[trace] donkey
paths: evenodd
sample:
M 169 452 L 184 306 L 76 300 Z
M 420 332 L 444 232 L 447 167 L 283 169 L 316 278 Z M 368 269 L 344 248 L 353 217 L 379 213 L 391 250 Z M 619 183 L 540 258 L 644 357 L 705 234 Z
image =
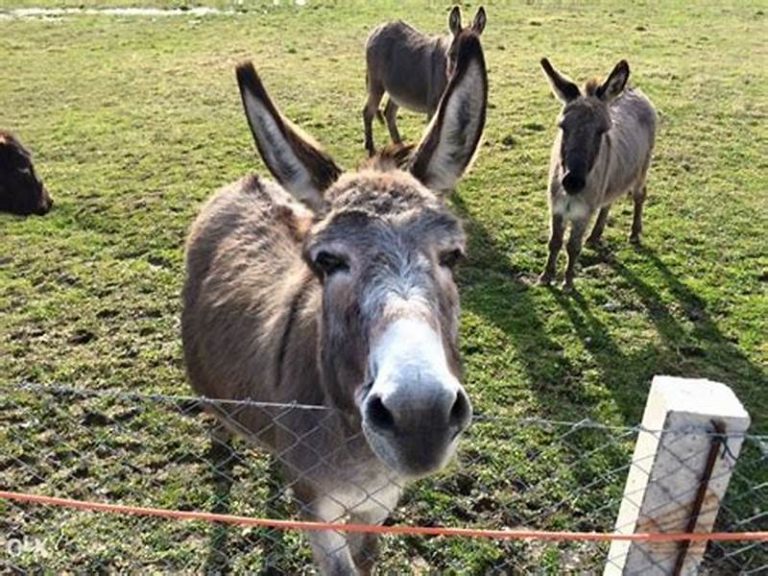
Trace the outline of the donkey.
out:
M 582 247 L 582 240 L 591 217 L 599 210 L 598 216 L 587 242 L 592 245 L 599 244 L 612 203 L 625 193 L 631 194 L 634 202 L 634 214 L 630 242 L 639 243 L 642 230 L 642 212 L 646 194 L 646 180 L 656 133 L 656 112 L 650 101 L 638 90 L 625 88 L 630 73 L 628 63 L 624 60 L 619 62 L 604 82 L 590 80 L 582 91 L 571 81 L 557 72 L 546 58 L 540 62 L 555 95 L 564 105 L 558 121 L 559 130 L 552 148 L 549 178 L 549 200 L 551 223 L 548 260 L 539 281 L 548 285 L 554 277 L 557 257 L 562 244 L 567 220 L 572 224 L 567 246 L 568 259 L 564 283 L 565 289 L 572 289 L 576 262 Z
M 400 143 L 401 139 L 396 123 L 397 110 L 400 106 L 427 114 L 430 120 L 438 107 L 439 102 L 455 66 L 457 47 L 462 33 L 480 35 L 485 27 L 486 15 L 483 7 L 478 8 L 472 24 L 469 28 L 462 28 L 460 7 L 454 6 L 449 15 L 450 35 L 429 37 L 402 21 L 382 24 L 372 31 L 366 43 L 366 60 L 367 66 L 366 79 L 368 98 L 363 111 L 365 134 L 365 147 L 369 155 L 373 155 L 375 151 L 372 133 L 372 121 L 375 115 L 382 121 L 379 105 L 384 93 L 388 92 L 388 100 L 383 112 L 393 143 Z
M 458 343 L 459 297 L 451 270 L 465 252 L 465 236 L 459 220 L 450 212 L 443 199 L 469 167 L 484 128 L 488 88 L 484 57 L 477 37 L 467 36 L 458 48 L 456 70 L 430 126 L 401 169 L 391 155 L 374 157 L 360 171 L 343 174 L 338 165 L 278 112 L 250 62 L 237 67 L 237 76 L 245 112 L 259 152 L 277 183 L 251 175 L 221 189 L 206 203 L 191 229 L 186 246 L 186 278 L 183 290 L 182 335 L 188 379 L 196 392 L 210 399 L 259 402 L 204 402 L 226 427 L 275 453 L 306 519 L 381 524 L 395 507 L 406 482 L 440 470 L 451 459 L 462 431 L 469 425 L 473 409 L 462 385 Z M 372 570 L 377 543 L 375 534 L 311 531 L 309 538 L 316 564 L 324 574 L 368 574 Z M 285 407 L 286 402 L 313 406 L 302 409 Z
M 31 214 L 44 215 L 51 209 L 53 202 L 42 182 L 35 172 L 30 153 L 15 136 L 8 132 L 0 130 L 0 211 L 26 216 Z

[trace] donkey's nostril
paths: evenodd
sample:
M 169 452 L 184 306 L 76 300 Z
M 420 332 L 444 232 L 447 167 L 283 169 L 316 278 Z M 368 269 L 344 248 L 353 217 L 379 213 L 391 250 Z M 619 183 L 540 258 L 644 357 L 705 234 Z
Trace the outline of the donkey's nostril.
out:
M 471 408 L 466 395 L 463 391 L 459 391 L 450 413 L 450 425 L 457 428 L 460 431 L 464 429 L 468 425 L 471 418 Z
M 380 396 L 376 395 L 369 399 L 366 406 L 366 416 L 371 425 L 381 431 L 393 431 L 395 426 L 394 418 L 391 412 L 385 406 Z

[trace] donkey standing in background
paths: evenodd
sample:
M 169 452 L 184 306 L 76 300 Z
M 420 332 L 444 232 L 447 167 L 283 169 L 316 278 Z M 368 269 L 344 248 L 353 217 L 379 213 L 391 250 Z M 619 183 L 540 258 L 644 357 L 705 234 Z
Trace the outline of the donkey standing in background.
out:
M 451 34 L 444 36 L 427 36 L 402 21 L 382 24 L 372 31 L 366 43 L 366 60 L 367 66 L 366 79 L 368 98 L 363 113 L 365 132 L 365 147 L 370 156 L 375 153 L 372 131 L 372 122 L 375 115 L 382 119 L 379 105 L 384 93 L 388 92 L 388 99 L 384 112 L 390 135 L 394 143 L 400 143 L 401 139 L 396 123 L 398 106 L 427 114 L 429 119 L 434 115 L 451 74 L 455 68 L 457 48 L 462 33 L 480 35 L 486 25 L 486 15 L 483 7 L 478 8 L 472 25 L 467 29 L 462 28 L 460 7 L 454 6 L 449 15 L 449 27 Z
M 447 208 L 443 198 L 468 168 L 484 128 L 488 89 L 484 57 L 477 37 L 469 35 L 457 47 L 456 70 L 427 133 L 402 170 L 396 166 L 398 156 L 373 158 L 362 170 L 342 175 L 339 166 L 280 115 L 250 63 L 238 67 L 237 74 L 245 111 L 260 154 L 279 184 L 250 175 L 223 188 L 206 204 L 192 227 L 186 246 L 187 273 L 183 294 L 182 334 L 187 371 L 193 389 L 210 399 L 252 400 L 263 404 L 206 403 L 226 427 L 271 450 L 278 458 L 306 519 L 381 524 L 395 507 L 406 481 L 438 471 L 451 459 L 461 433 L 469 424 L 473 410 L 462 386 L 458 341 L 459 298 L 451 269 L 466 249 L 461 223 Z M 323 574 L 368 574 L 373 569 L 377 535 L 311 530 L 308 535 L 316 562 Z M 268 403 L 314 405 L 325 409 L 280 408 Z
M 630 193 L 634 201 L 634 213 L 630 241 L 638 244 L 642 230 L 642 210 L 646 195 L 646 179 L 655 138 L 656 113 L 652 104 L 640 91 L 625 88 L 630 73 L 627 61 L 621 60 L 603 83 L 592 80 L 585 85 L 583 92 L 572 82 L 557 72 L 546 58 L 540 62 L 554 93 L 565 104 L 558 122 L 559 130 L 552 149 L 549 180 L 549 201 L 551 220 L 548 261 L 538 281 L 547 285 L 554 277 L 557 257 L 562 244 L 567 221 L 572 222 L 567 248 L 568 260 L 564 283 L 566 289 L 572 289 L 576 262 L 582 247 L 582 240 L 591 217 L 599 210 L 597 219 L 587 242 L 593 245 L 599 244 L 611 204 L 623 194 Z
M 30 152 L 24 147 L 18 139 L 8 132 L 0 130 L 0 211 L 26 216 L 31 214 L 44 215 L 51 209 L 53 202 L 41 180 L 36 174 L 33 166 Z

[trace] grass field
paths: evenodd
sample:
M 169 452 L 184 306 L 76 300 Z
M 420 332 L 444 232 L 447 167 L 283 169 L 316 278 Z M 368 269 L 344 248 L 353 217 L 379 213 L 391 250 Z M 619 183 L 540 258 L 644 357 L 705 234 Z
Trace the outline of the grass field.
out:
M 631 451 L 631 438 L 587 431 L 565 442 L 558 426 L 516 426 L 522 416 L 573 422 L 587 417 L 614 427 L 638 424 L 653 374 L 705 377 L 729 383 L 752 415 L 754 434 L 768 434 L 768 62 L 766 5 L 608 2 L 586 6 L 558 2 L 504 3 L 488 3 L 488 25 L 483 37 L 490 78 L 490 106 L 484 144 L 473 169 L 451 201 L 470 232 L 469 258 L 459 273 L 463 309 L 462 342 L 467 387 L 477 411 L 489 419 L 474 429 L 461 456 L 461 471 L 411 489 L 396 521 L 496 527 L 523 523 L 623 462 Z M 205 472 L 206 426 L 165 407 L 143 406 L 141 412 L 120 420 L 129 402 L 7 392 L 23 381 L 105 391 L 188 394 L 181 358 L 179 319 L 184 236 L 200 205 L 216 188 L 252 170 L 266 175 L 246 126 L 234 79 L 235 63 L 251 58 L 282 111 L 323 143 L 347 167 L 363 158 L 361 109 L 365 98 L 363 46 L 367 32 L 380 21 L 402 17 L 423 30 L 444 31 L 450 5 L 436 2 L 310 2 L 304 6 L 243 1 L 235 16 L 130 18 L 82 15 L 48 19 L 1 18 L 4 10 L 27 6 L 233 6 L 228 2 L 0 0 L 0 127 L 15 131 L 35 153 L 37 167 L 57 204 L 47 217 L 23 219 L 0 214 L 0 381 L 6 388 L 0 401 L 0 485 L 160 506 L 208 509 L 215 497 L 205 483 L 191 480 Z M 574 296 L 534 285 L 547 253 L 546 173 L 557 108 L 537 63 L 544 56 L 575 79 L 606 74 L 621 57 L 629 60 L 633 82 L 654 101 L 662 118 L 650 176 L 643 248 L 629 246 L 630 202 L 614 207 L 601 253 L 585 250 Z M 199 570 L 210 536 L 205 526 L 101 518 L 0 504 L 8 528 L 35 532 L 65 553 L 59 565 L 83 570 L 133 568 Z M 499 545 L 411 538 L 388 541 L 391 566 L 479 573 L 494 567 L 509 573 L 578 573 L 599 567 L 602 549 L 506 543 Z M 615 510 L 599 507 L 622 492 L 623 473 L 538 523 L 545 528 L 610 529 Z M 253 457 L 239 466 L 231 506 L 233 513 L 258 514 L 265 463 Z M 241 567 L 250 561 L 248 542 L 259 536 L 240 531 L 229 536 Z M 425 118 L 401 111 L 400 129 L 409 140 L 419 138 Z M 22 461 L 46 481 L 26 483 L 29 470 L 11 463 Z M 297 571 L 307 557 L 293 552 L 287 571 Z M 93 425 L 92 413 L 107 415 L 108 426 Z M 768 478 L 764 459 L 754 481 Z M 382 144 L 386 130 L 377 124 L 374 136 Z M 111 458 L 92 455 L 106 444 Z M 140 472 L 126 473 L 126 460 Z

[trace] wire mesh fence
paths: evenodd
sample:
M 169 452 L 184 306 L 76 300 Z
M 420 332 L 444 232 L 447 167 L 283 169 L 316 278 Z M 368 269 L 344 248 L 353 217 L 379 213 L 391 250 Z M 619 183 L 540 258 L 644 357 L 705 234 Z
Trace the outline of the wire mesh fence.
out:
M 327 409 L 308 406 L 210 402 L 192 398 L 28 385 L 4 389 L 0 401 L 0 489 L 92 501 L 177 510 L 192 510 L 261 518 L 299 518 L 301 513 L 282 468 L 286 454 L 270 455 L 239 438 L 227 440 L 205 409 L 232 414 L 244 410 L 268 411 L 275 426 L 260 434 L 291 433 L 290 423 L 313 412 L 315 425 L 301 434 L 322 434 Z M 631 459 L 640 428 L 604 426 L 590 421 L 574 422 L 500 418 L 479 414 L 462 440 L 456 462 L 437 475 L 405 486 L 402 498 L 386 524 L 612 533 L 630 467 L 648 465 Z M 90 512 L 0 500 L 0 565 L 5 572 L 173 572 L 192 573 L 261 572 L 291 574 L 316 573 L 303 531 Z M 377 573 L 534 574 L 597 574 L 610 561 L 607 542 L 572 540 L 461 538 L 449 536 L 384 535 L 377 561 Z M 716 524 L 716 531 L 768 531 L 768 436 L 747 435 Z M 709 542 L 700 574 L 768 574 L 768 543 L 764 542 Z M 699 485 L 694 483 L 670 497 L 687 503 Z M 719 435 L 719 458 L 727 457 L 729 436 Z M 691 454 L 678 463 L 690 467 L 702 454 Z M 332 461 L 331 454 L 317 454 L 318 461 Z M 676 554 L 679 543 L 669 543 L 669 554 Z

